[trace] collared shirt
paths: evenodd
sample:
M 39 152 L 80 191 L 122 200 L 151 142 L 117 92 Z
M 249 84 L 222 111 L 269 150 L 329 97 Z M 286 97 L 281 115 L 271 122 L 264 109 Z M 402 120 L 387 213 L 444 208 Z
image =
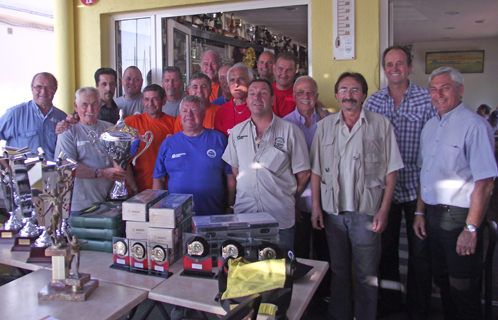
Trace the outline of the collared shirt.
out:
M 438 115 L 427 122 L 422 132 L 418 164 L 421 169 L 420 179 L 422 200 L 426 203 L 432 205 L 439 204 L 470 208 L 471 196 L 475 185 L 475 181 L 498 176 L 498 171 L 494 154 L 494 138 L 492 129 L 485 119 L 468 109 L 463 103 L 441 117 Z
M 393 198 L 394 203 L 407 202 L 416 199 L 419 179 L 419 169 L 417 166 L 417 159 L 420 143 L 420 134 L 425 123 L 431 118 L 435 116 L 437 112 L 436 108 L 432 104 L 430 95 L 427 89 L 410 83 L 397 109 L 395 110 L 394 101 L 389 94 L 389 89 L 386 87 L 373 94 L 366 102 L 364 108 L 381 114 L 388 118 L 392 125 L 403 161 L 405 167 L 398 172 L 396 186 Z
M 393 132 L 392 126 L 387 118 L 377 113 L 362 109 L 360 117 L 350 132 L 343 120 L 341 112 L 329 116 L 318 123 L 311 150 L 311 160 L 312 172 L 321 177 L 320 187 L 322 206 L 325 211 L 330 214 L 337 214 L 353 206 L 353 211 L 370 215 L 375 215 L 380 207 L 385 186 L 385 179 L 388 174 L 404 167 Z
M 102 99 L 101 102 L 102 102 L 100 111 L 98 117 L 99 120 L 101 120 L 112 123 L 112 124 L 116 124 L 119 119 L 119 109 L 115 102 L 114 103 L 114 99 L 112 99 L 111 102 L 111 108 L 107 107 L 107 105 Z
M 56 124 L 66 118 L 66 113 L 53 106 L 45 116 L 43 114 L 40 109 L 33 100 L 31 100 L 8 109 L 0 119 L 0 140 L 6 140 L 6 145 L 19 148 L 29 147 L 32 153 L 37 153 L 37 148 L 41 147 L 45 150 L 46 159 L 53 161 L 57 138 L 55 131 Z
M 311 121 L 309 127 L 305 126 L 306 118 L 300 114 L 297 107 L 293 112 L 292 112 L 283 118 L 283 119 L 291 122 L 297 125 L 304 135 L 307 146 L 309 151 L 316 131 L 317 123 L 320 119 L 320 118 L 315 108 L 311 117 Z M 298 201 L 299 209 L 304 212 L 311 212 L 312 208 L 311 186 L 309 182 L 306 187 Z
M 238 169 L 239 173 L 237 177 L 237 195 L 234 209 L 235 213 L 269 212 L 279 223 L 279 229 L 286 229 L 292 227 L 295 223 L 295 200 L 294 196 L 297 188 L 297 182 L 294 174 L 310 169 L 309 158 L 303 133 L 294 124 L 273 115 L 272 123 L 264 132 L 259 145 L 256 141 L 257 136 L 256 127 L 251 118 L 235 126 L 230 133 L 228 145 L 222 157 L 229 165 Z

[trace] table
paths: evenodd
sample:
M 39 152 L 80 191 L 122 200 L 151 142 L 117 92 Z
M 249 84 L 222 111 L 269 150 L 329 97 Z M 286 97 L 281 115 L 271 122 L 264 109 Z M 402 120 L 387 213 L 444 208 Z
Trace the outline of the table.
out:
M 131 309 L 147 298 L 147 291 L 127 287 L 102 281 L 99 281 L 99 287 L 91 294 L 87 300 L 83 302 L 61 301 L 38 301 L 38 293 L 43 287 L 49 283 L 52 277 L 51 271 L 42 269 L 33 272 L 7 284 L 0 287 L 0 303 L 1 317 L 3 320 L 16 319 L 39 319 L 48 315 L 61 320 L 68 319 L 74 320 L 99 319 L 116 319 L 127 313 Z
M 221 306 L 219 302 L 213 301 L 218 291 L 218 280 L 181 276 L 179 272 L 175 272 L 173 276 L 150 291 L 148 298 L 152 300 L 168 303 L 211 313 L 222 315 L 227 313 Z M 298 261 L 304 264 L 310 265 L 314 267 L 306 276 L 294 282 L 292 299 L 287 314 L 289 320 L 300 319 L 318 286 L 323 278 L 328 268 L 328 262 L 303 259 L 298 259 Z M 176 269 L 181 261 L 174 264 L 173 268 Z
M 0 244 L 0 264 L 8 265 L 14 267 L 20 268 L 33 271 L 39 270 L 47 267 L 51 267 L 51 263 L 47 264 L 33 263 L 27 263 L 26 261 L 29 256 L 29 251 L 18 251 L 12 252 L 11 249 L 13 245 L 13 241 L 11 244 Z

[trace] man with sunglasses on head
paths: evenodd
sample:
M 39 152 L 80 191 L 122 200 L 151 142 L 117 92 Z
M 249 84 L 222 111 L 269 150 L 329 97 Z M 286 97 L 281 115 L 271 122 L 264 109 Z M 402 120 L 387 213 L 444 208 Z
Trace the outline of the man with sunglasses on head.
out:
M 31 85 L 33 100 L 19 104 L 19 105 L 9 108 L 0 119 L 0 140 L 6 140 L 6 146 L 20 148 L 29 147 L 32 153 L 37 153 L 37 147 L 42 147 L 45 152 L 46 160 L 53 160 L 57 139 L 55 132 L 56 124 L 66 118 L 66 113 L 53 106 L 52 102 L 57 88 L 57 81 L 53 75 L 45 72 L 34 75 Z

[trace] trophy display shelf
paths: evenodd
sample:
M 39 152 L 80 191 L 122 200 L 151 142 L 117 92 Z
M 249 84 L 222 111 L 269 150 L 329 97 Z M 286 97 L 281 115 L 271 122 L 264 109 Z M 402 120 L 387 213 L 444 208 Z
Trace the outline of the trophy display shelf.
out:
M 45 255 L 52 257 L 52 278 L 51 282 L 38 292 L 38 300 L 84 301 L 89 297 L 99 285 L 99 281 L 91 278 L 90 274 L 86 273 L 79 273 L 79 247 L 85 243 L 78 243 L 76 238 L 73 242 L 61 244 L 60 246 L 51 246 L 46 249 Z M 76 269 L 75 273 L 70 274 L 71 265 L 74 256 L 77 256 Z

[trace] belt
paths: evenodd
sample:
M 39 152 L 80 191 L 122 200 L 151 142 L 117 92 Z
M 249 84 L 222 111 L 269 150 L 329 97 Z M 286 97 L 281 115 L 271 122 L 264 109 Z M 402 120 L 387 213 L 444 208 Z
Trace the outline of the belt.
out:
M 454 210 L 460 209 L 460 210 L 464 209 L 463 210 L 467 209 L 468 210 L 470 208 L 464 208 L 456 206 L 446 205 L 439 204 L 435 205 L 431 205 L 427 204 L 427 207 L 433 207 L 434 209 L 448 212 L 453 209 Z

